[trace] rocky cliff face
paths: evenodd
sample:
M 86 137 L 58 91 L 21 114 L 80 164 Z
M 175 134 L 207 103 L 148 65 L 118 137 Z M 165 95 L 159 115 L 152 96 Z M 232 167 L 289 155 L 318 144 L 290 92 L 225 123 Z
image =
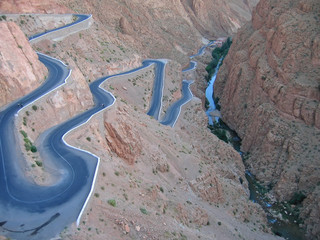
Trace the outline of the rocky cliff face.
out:
M 38 60 L 38 56 L 33 50 L 24 34 L 15 23 L 2 21 L 0 25 L 1 36 L 0 41 L 0 107 L 28 93 L 37 87 L 44 80 L 47 73 L 47 70 L 43 64 Z
M 238 28 L 251 19 L 251 15 L 252 9 L 258 2 L 258 0 L 242 1 L 231 1 L 217 0 L 213 1 L 209 0 L 180 0 L 193 25 L 200 31 L 202 35 L 210 37 L 211 35 L 218 36 L 223 36 L 230 35 L 236 32 Z
M 231 128 L 235 129 L 242 139 L 242 150 L 249 153 L 246 163 L 248 167 L 265 185 L 270 187 L 280 201 L 292 199 L 295 193 L 304 193 L 307 197 L 303 202 L 300 216 L 304 219 L 308 235 L 314 237 L 320 235 L 318 230 L 320 210 L 319 201 L 320 165 L 320 104 L 320 36 L 319 17 L 320 4 L 317 0 L 285 1 L 261 0 L 253 13 L 252 21 L 246 25 L 239 31 L 218 75 L 215 85 L 215 93 L 220 99 L 223 119 Z

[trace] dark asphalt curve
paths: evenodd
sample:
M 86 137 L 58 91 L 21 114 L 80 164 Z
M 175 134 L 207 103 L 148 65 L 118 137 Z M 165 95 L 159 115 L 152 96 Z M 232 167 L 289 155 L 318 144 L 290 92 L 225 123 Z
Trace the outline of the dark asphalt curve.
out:
M 192 99 L 193 96 L 191 91 L 189 87 L 193 82 L 194 81 L 189 81 L 183 80 L 182 87 L 182 97 L 175 102 L 171 105 L 169 107 L 166 112 L 164 117 L 161 119 L 160 123 L 164 125 L 167 125 L 173 127 L 178 119 L 181 111 L 181 107 Z M 210 41 L 208 44 L 200 48 L 197 54 L 190 56 L 190 59 L 194 58 L 203 54 L 205 49 L 209 46 L 213 46 L 215 43 L 215 41 Z M 183 73 L 189 71 L 196 69 L 198 63 L 194 61 L 190 61 L 189 66 L 185 69 L 182 70 Z
M 198 63 L 194 61 L 190 61 L 188 68 L 182 70 L 182 72 L 185 72 L 190 71 L 196 69 L 197 64 Z
M 183 80 L 181 93 L 182 91 L 182 97 L 171 105 L 166 112 L 165 116 L 164 117 L 161 121 L 160 123 L 164 125 L 168 125 L 169 126 L 174 127 L 175 124 L 179 116 L 181 111 L 181 107 L 185 104 L 192 99 L 193 96 L 191 91 L 189 87 L 192 82 L 193 81 L 189 81 Z
M 19 104 L 26 105 L 38 98 L 43 94 L 55 88 L 63 83 L 69 72 L 65 65 L 59 61 L 43 55 L 39 55 L 39 59 L 48 67 L 49 75 L 46 82 L 38 89 L 7 107 L 0 115 L 0 125 L 1 135 L 0 140 L 1 162 L 1 191 L 0 200 L 3 205 L 8 207 L 0 208 L 0 226 L 11 234 L 7 235 L 16 239 L 22 239 L 29 238 L 31 230 L 22 230 L 25 229 L 37 229 L 42 226 L 41 231 L 37 231 L 37 234 L 33 235 L 32 239 L 46 239 L 50 237 L 50 233 L 55 234 L 63 229 L 63 227 L 75 221 L 79 215 L 83 208 L 91 189 L 98 162 L 98 158 L 92 154 L 70 146 L 64 142 L 63 137 L 67 132 L 86 122 L 95 114 L 110 106 L 114 103 L 115 99 L 112 94 L 99 87 L 103 82 L 112 77 L 129 74 L 151 65 L 152 64 L 160 64 L 162 67 L 163 62 L 156 60 L 148 60 L 144 61 L 141 67 L 116 75 L 101 78 L 90 84 L 90 89 L 93 95 L 94 101 L 94 107 L 79 115 L 63 123 L 48 130 L 39 137 L 42 143 L 40 147 L 41 155 L 47 157 L 54 165 L 56 170 L 61 172 L 60 179 L 55 185 L 49 186 L 40 186 L 33 183 L 24 178 L 23 170 L 19 168 L 19 158 L 23 158 L 15 137 L 19 133 L 15 133 L 13 121 L 15 115 L 20 108 Z M 17 220 L 14 216 L 10 216 L 12 211 L 18 211 L 20 216 Z M 155 80 L 162 81 L 163 72 L 160 71 Z M 156 109 L 160 109 L 159 102 L 150 106 Z M 48 219 L 52 219 L 52 222 L 48 223 Z
M 155 75 L 156 77 L 154 81 L 152 96 L 150 106 L 148 112 L 147 110 L 147 115 L 154 117 L 157 120 L 159 120 L 162 103 L 163 92 L 165 73 L 165 68 L 167 61 L 168 60 L 147 60 L 144 62 L 151 62 L 156 64 L 155 71 Z
M 103 108 L 98 104 L 92 109 L 58 126 L 54 127 L 46 132 L 41 145 L 41 155 L 48 156 L 54 167 L 60 174 L 57 182 L 50 186 L 39 186 L 25 177 L 23 166 L 24 162 L 23 157 L 18 141 L 18 133 L 14 124 L 14 120 L 21 107 L 30 104 L 39 98 L 63 84 L 71 72 L 62 61 L 52 58 L 39 53 L 39 59 L 48 69 L 49 74 L 45 82 L 38 88 L 29 94 L 12 103 L 1 109 L 0 117 L 0 234 L 16 239 L 48 239 L 55 236 L 59 232 L 67 225 L 75 221 L 86 202 L 92 186 L 95 172 L 97 168 L 98 158 L 91 154 L 67 145 L 63 140 L 63 135 L 72 128 L 86 121 L 93 114 Z M 78 15 L 78 20 L 70 25 L 76 24 L 92 16 L 90 15 Z M 115 99 L 104 92 L 105 96 L 104 101 L 112 104 Z M 97 99 L 102 98 L 98 96 Z
M 65 143 L 63 139 L 64 135 L 71 130 L 85 123 L 95 114 L 112 105 L 115 100 L 114 96 L 100 87 L 103 82 L 112 77 L 129 74 L 155 63 L 156 69 L 152 97 L 148 114 L 158 120 L 160 116 L 164 81 L 164 73 L 166 60 L 146 60 L 141 67 L 127 72 L 98 79 L 89 86 L 94 98 L 94 106 L 85 112 L 63 123 L 48 130 L 39 137 L 41 144 L 39 148 L 42 157 L 46 157 L 52 168 L 59 173 L 58 181 L 49 186 L 40 186 L 28 180 L 24 175 L 24 171 L 21 167 L 24 163 L 22 153 L 18 141 L 18 133 L 14 124 L 14 119 L 21 107 L 30 104 L 42 96 L 63 84 L 71 71 L 60 61 L 39 53 L 39 60 L 44 63 L 50 72 L 47 79 L 41 86 L 29 94 L 7 106 L 0 114 L 0 229 L 9 237 L 16 239 L 48 239 L 54 236 L 67 225 L 79 219 L 91 193 L 99 162 L 99 158 L 91 153 L 73 147 Z M 176 103 L 172 109 L 180 109 L 183 104 L 190 96 L 189 84 L 184 84 L 183 99 L 180 103 Z M 91 17 L 91 15 L 78 15 L 78 21 L 61 28 L 65 28 Z M 169 110 L 172 116 L 176 116 L 176 110 Z M 29 38 L 34 39 L 46 33 Z
M 31 41 L 39 37 L 47 34 L 51 32 L 58 31 L 62 29 L 67 28 L 71 26 L 79 23 L 91 17 L 91 15 L 77 14 L 75 14 L 73 15 L 77 17 L 76 21 L 66 25 L 62 26 L 62 27 L 50 30 L 47 31 L 42 33 L 36 34 L 30 37 L 29 40 L 30 41 Z
M 44 83 L 34 91 L 10 105 L 0 113 L 0 156 L 1 160 L 0 169 L 1 173 L 0 178 L 0 184 L 1 190 L 0 201 L 6 200 L 15 205 L 23 205 L 26 203 L 33 203 L 41 199 L 50 193 L 52 189 L 37 186 L 26 180 L 23 174 L 19 170 L 18 165 L 22 156 L 18 148 L 19 145 L 15 136 L 18 134 L 14 124 L 15 115 L 20 109 L 20 105 L 26 105 L 40 97 L 45 93 L 53 89 L 62 84 L 68 75 L 70 71 L 60 62 L 40 54 L 39 56 L 40 61 L 46 65 L 49 71 L 49 75 Z M 31 210 L 39 207 L 31 205 Z

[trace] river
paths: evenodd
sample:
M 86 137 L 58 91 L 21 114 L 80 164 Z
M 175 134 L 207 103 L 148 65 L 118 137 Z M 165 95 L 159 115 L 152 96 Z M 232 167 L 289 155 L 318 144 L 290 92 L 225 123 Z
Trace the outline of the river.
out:
M 214 95 L 213 97 L 214 89 L 214 83 L 220 66 L 222 61 L 222 57 L 219 61 L 219 62 L 212 77 L 211 78 L 206 89 L 205 96 L 206 94 L 206 99 L 207 99 L 209 103 L 208 108 L 206 112 L 206 113 L 208 117 L 209 125 L 213 125 L 213 119 L 210 113 L 216 110 L 216 106 L 214 102 Z M 215 117 L 215 121 L 218 121 L 219 118 L 217 117 Z

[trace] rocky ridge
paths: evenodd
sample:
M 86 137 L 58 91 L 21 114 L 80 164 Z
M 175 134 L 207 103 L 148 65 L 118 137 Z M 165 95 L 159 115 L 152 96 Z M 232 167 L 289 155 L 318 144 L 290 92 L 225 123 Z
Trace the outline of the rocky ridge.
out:
M 319 13 L 320 5 L 318 1 L 285 1 L 261 0 L 253 13 L 252 21 L 241 28 L 235 37 L 229 53 L 220 69 L 215 85 L 215 95 L 220 98 L 222 118 L 231 128 L 236 130 L 242 140 L 242 150 L 248 153 L 246 164 L 250 171 L 269 188 L 279 201 L 288 201 L 300 194 L 306 195 L 306 199 L 301 202 L 300 216 L 304 221 L 304 226 L 309 237 L 318 239 L 319 233 L 318 229 L 320 210 L 319 202 L 320 164 L 319 152 L 320 132 L 319 128 L 320 120 L 320 76 Z
M 0 107 L 3 106 L 28 93 L 40 85 L 44 80 L 47 74 L 47 70 L 43 64 L 38 60 L 38 56 L 33 50 L 24 34 L 16 24 L 12 22 L 3 21 L 0 22 L 0 28 L 2 35 L 0 39 L 0 80 L 1 78 L 0 87 Z

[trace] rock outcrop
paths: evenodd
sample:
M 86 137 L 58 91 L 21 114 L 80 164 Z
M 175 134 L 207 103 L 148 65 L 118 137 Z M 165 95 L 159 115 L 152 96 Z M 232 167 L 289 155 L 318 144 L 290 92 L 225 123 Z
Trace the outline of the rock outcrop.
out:
M 15 23 L 2 21 L 0 25 L 1 36 L 0 41 L 0 107 L 30 92 L 43 82 L 47 74 L 47 70 L 43 64 L 39 60 L 37 55 L 33 50 L 24 34 Z
M 54 13 L 70 13 L 70 10 L 63 5 L 61 4 L 57 1 L 45 0 L 40 1 L 38 0 L 18 0 L 20 1 L 13 0 L 10 0 L 6 1 L 2 1 L 0 2 L 0 6 L 1 12 L 6 13 L 49 13 L 47 14 Z
M 303 193 L 308 197 L 303 201 L 300 215 L 305 221 L 308 236 L 315 238 L 319 233 L 318 227 L 320 211 L 319 201 L 320 165 L 320 103 L 320 37 L 319 16 L 320 4 L 317 0 L 287 1 L 261 0 L 253 13 L 252 21 L 240 29 L 236 36 L 229 52 L 220 70 L 215 83 L 215 95 L 220 98 L 223 119 L 231 128 L 235 129 L 242 139 L 242 150 L 249 153 L 246 162 L 248 168 L 267 186 L 271 188 L 278 200 L 283 201 L 292 199 L 295 193 Z
M 182 0 L 181 2 L 185 9 L 193 25 L 200 31 L 202 35 L 206 36 L 214 34 L 216 36 L 226 36 L 226 32 L 229 35 L 235 33 L 243 24 L 251 19 L 251 15 L 252 9 L 258 2 L 258 0 L 242 1 L 231 1 L 217 0 L 213 1 L 209 0 Z
M 140 155 L 142 147 L 140 136 L 134 128 L 134 126 L 130 126 L 126 121 L 122 115 L 126 115 L 128 114 L 125 108 L 121 109 L 118 109 L 118 117 L 114 116 L 114 114 L 110 114 L 110 111 L 108 112 L 109 114 L 105 114 L 105 119 L 104 123 L 105 131 L 105 138 L 110 151 L 116 153 L 118 157 L 124 159 L 127 163 L 132 165 L 135 159 Z

